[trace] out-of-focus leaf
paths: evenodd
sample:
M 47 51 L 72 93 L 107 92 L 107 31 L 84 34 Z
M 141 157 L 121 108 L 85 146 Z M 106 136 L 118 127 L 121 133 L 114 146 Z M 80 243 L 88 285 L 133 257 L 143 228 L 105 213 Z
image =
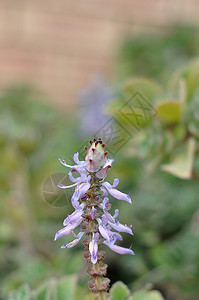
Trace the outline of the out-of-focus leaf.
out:
M 96 300 L 93 298 L 85 298 L 90 296 L 90 294 L 88 294 L 88 290 L 87 285 L 83 286 L 78 285 L 76 288 L 75 292 L 75 296 L 73 300 L 77 300 L 82 299 L 87 300 L 85 299 Z
M 192 134 L 197 138 L 199 138 L 199 122 L 194 122 L 194 120 L 191 122 L 190 122 L 188 126 L 189 130 L 191 133 Z
M 126 82 L 123 87 L 123 91 L 122 100 L 115 101 L 109 104 L 106 109 L 107 112 L 114 115 L 123 125 L 131 130 L 135 128 L 139 129 L 145 127 L 152 119 L 156 114 L 156 110 L 153 105 L 153 100 L 160 97 L 162 93 L 161 87 L 153 81 L 148 79 L 142 78 L 135 78 Z
M 61 279 L 58 283 L 57 288 L 57 299 L 62 300 L 69 300 L 74 299 L 75 295 L 75 291 L 77 282 L 77 277 L 75 276 L 66 276 L 62 278 Z
M 21 286 L 18 291 L 14 291 L 10 293 L 9 298 L 9 300 L 23 300 L 27 299 L 27 298 L 30 294 L 30 289 L 28 285 L 26 284 L 25 284 Z
M 171 123 L 179 121 L 181 116 L 181 107 L 182 103 L 179 101 L 175 100 L 164 100 L 156 104 L 157 115 L 162 121 Z
M 9 300 L 70 300 L 75 299 L 75 293 L 76 289 L 77 277 L 73 275 L 73 276 L 68 275 L 70 276 L 66 276 L 62 277 L 58 282 L 56 278 L 52 278 L 44 283 L 35 290 L 31 291 L 30 290 L 26 285 L 22 286 L 18 291 L 15 291 L 10 294 Z
M 119 112 L 122 113 L 131 124 L 138 129 L 145 127 L 152 119 L 156 114 L 156 110 L 153 105 L 157 99 L 162 95 L 162 89 L 157 83 L 152 80 L 144 78 L 134 78 L 129 80 L 124 84 L 123 89 L 126 102 L 122 108 Z
M 192 177 L 193 166 L 194 158 L 195 144 L 195 140 L 192 138 L 190 138 L 187 143 L 187 144 L 181 147 L 180 151 L 178 151 L 177 155 L 174 156 L 173 161 L 169 164 L 165 164 L 161 166 L 161 169 L 178 177 L 184 179 L 191 179 Z
M 57 281 L 55 279 L 51 279 L 42 285 L 36 290 L 31 293 L 32 296 L 31 296 L 23 300 L 57 300 L 56 295 L 54 291 Z
M 123 86 L 123 90 L 127 97 L 131 96 L 132 98 L 136 93 L 140 93 L 148 102 L 152 103 L 153 100 L 161 96 L 163 92 L 162 88 L 159 84 L 152 80 L 147 78 L 141 77 L 136 77 L 138 78 L 133 78 L 128 80 Z
M 130 292 L 126 285 L 122 282 L 119 281 L 114 284 L 113 285 L 110 290 L 110 294 L 113 296 L 112 300 L 122 300 L 127 298 L 130 294 Z
M 186 83 L 184 79 L 181 79 L 179 82 L 179 98 L 180 102 L 185 103 L 187 96 L 187 90 Z
M 86 300 L 95 300 L 95 295 L 94 294 L 90 294 L 86 296 L 85 299 Z
M 162 300 L 164 299 L 160 293 L 160 292 L 153 290 L 155 291 L 140 291 L 133 294 L 132 300 Z
M 169 84 L 169 88 L 172 90 L 174 90 L 178 84 L 178 83 L 182 78 L 184 79 L 186 83 L 187 95 L 187 99 L 188 101 L 191 100 L 197 89 L 199 85 L 199 59 L 194 59 L 194 60 L 184 67 L 183 67 L 175 72 L 174 73 Z

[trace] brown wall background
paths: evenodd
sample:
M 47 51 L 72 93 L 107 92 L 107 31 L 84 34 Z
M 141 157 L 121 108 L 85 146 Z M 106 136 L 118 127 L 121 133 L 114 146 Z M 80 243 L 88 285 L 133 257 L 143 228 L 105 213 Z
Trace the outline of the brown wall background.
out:
M 67 109 L 72 109 L 75 105 L 75 98 L 78 91 L 87 85 L 95 74 L 102 73 L 110 79 L 113 74 L 114 52 L 124 34 L 152 31 L 163 30 L 173 24 L 183 22 L 199 23 L 198 13 L 199 9 L 199 0 L 193 0 L 123 0 L 81 0 L 77 1 L 67 0 L 0 0 L 0 87 L 3 88 L 10 84 L 18 82 L 28 82 L 35 86 L 37 90 L 47 95 L 50 100 Z

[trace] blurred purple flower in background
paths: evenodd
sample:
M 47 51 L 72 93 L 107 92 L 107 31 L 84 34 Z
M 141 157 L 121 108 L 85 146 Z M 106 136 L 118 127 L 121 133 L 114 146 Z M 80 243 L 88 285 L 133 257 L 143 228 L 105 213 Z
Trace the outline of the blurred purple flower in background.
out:
M 92 136 L 96 132 L 100 129 L 102 125 L 106 123 L 110 116 L 105 112 L 105 105 L 110 102 L 113 98 L 113 89 L 105 83 L 105 81 L 102 76 L 96 76 L 92 82 L 90 86 L 82 90 L 78 94 L 77 99 L 79 110 L 78 108 L 77 116 L 80 123 L 80 134 L 86 137 Z

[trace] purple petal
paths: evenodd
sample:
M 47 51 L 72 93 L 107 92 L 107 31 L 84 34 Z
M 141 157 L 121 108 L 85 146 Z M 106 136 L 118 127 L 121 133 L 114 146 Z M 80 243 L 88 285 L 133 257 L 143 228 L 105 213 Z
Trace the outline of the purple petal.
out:
M 118 233 L 117 232 L 113 232 L 106 227 L 107 226 L 105 226 L 101 224 L 103 223 L 99 224 L 99 230 L 101 235 L 108 241 L 109 241 L 110 244 L 114 244 L 117 239 L 122 240 L 122 236 Z
M 128 254 L 135 255 L 135 253 L 133 252 L 134 251 L 128 248 L 125 248 L 120 246 L 114 245 L 112 245 L 106 241 L 104 241 L 104 245 L 105 243 L 110 249 L 119 254 Z
M 82 181 L 82 178 L 80 177 L 76 177 L 78 178 L 73 177 L 72 172 L 71 170 L 68 174 L 69 175 L 69 179 L 73 182 L 77 182 L 77 183 Z
M 82 183 L 78 188 L 78 189 L 80 192 L 80 197 L 84 195 L 89 189 L 90 187 L 90 183 Z
M 90 160 L 86 161 L 86 169 L 90 172 L 95 172 L 99 170 L 100 169 L 100 165 L 96 162 L 93 160 Z
M 115 198 L 119 200 L 123 200 L 129 202 L 131 204 L 132 204 L 130 196 L 117 190 L 118 189 L 111 188 L 110 190 L 108 187 L 108 191 L 110 195 L 111 195 Z
M 108 223 L 111 227 L 119 232 L 125 232 L 130 234 L 133 235 L 133 233 L 130 227 L 129 227 L 118 222 L 116 223 L 108 222 Z
M 115 219 L 118 217 L 119 213 L 119 209 L 115 209 L 115 213 L 113 217 Z
M 118 239 L 121 241 L 122 240 L 122 236 L 118 233 L 117 232 L 113 232 L 109 230 L 108 232 L 109 234 L 109 245 L 113 245 L 116 241 Z
M 59 158 L 57 157 L 58 159 L 61 163 L 63 165 L 70 168 L 75 171 L 80 172 L 78 173 L 85 172 L 85 168 L 84 168 L 85 166 L 85 162 L 84 165 L 82 164 L 72 166 L 67 164 L 64 159 L 63 161 L 59 156 Z
M 89 244 L 89 251 L 91 255 L 91 262 L 94 264 L 98 263 L 97 262 L 97 261 L 98 245 L 96 239 L 95 241 L 94 236 L 93 234 L 93 238 L 92 240 Z
M 72 214 L 68 215 L 68 217 L 64 220 L 63 225 L 66 226 L 70 223 L 72 223 L 76 222 L 78 218 L 82 216 L 83 212 L 83 209 L 85 205 L 83 202 L 82 204 L 78 206 L 78 207 Z
M 80 236 L 78 238 L 69 243 L 62 245 L 61 248 L 71 248 L 78 244 L 84 233 L 83 232 L 79 232 L 82 234 L 77 234 Z
M 102 196 L 107 196 L 108 194 L 106 189 L 102 187 L 100 188 L 103 193 L 102 192 Z
M 108 220 L 109 221 L 113 223 L 117 222 L 115 220 L 115 219 L 118 215 L 119 214 L 119 210 L 117 209 L 116 208 L 115 213 L 113 217 L 109 212 L 108 212 L 105 210 L 103 210 L 105 215 L 106 215 L 106 216 Z
M 71 199 L 72 206 L 76 209 L 80 206 L 78 205 L 80 205 L 78 200 L 75 200 Z
M 62 184 L 61 185 L 58 181 L 57 186 L 62 189 L 67 189 L 73 187 L 77 185 L 77 183 L 71 184 L 73 185 L 65 186 Z
M 99 233 L 97 232 L 93 234 L 93 239 L 96 241 L 100 240 L 99 239 Z
M 107 176 L 107 172 L 110 167 L 111 166 L 108 166 L 102 169 L 98 172 L 96 174 L 97 177 L 101 179 L 103 179 Z
M 61 163 L 63 165 L 70 168 L 73 168 L 73 166 L 66 164 L 66 162 L 64 158 L 62 161 L 61 157 L 57 157 L 58 159 Z
M 101 220 L 103 225 L 106 225 L 108 221 L 108 219 L 106 215 L 103 215 Z
M 102 208 L 103 210 L 107 210 L 108 208 L 109 201 L 108 197 L 105 197 L 102 203 L 99 205 L 101 209 Z
M 101 225 L 99 225 L 99 229 L 100 233 L 105 239 L 109 241 L 110 239 L 109 235 L 108 230 L 105 226 Z
M 110 159 L 107 159 L 105 164 L 103 168 L 107 168 L 105 167 L 110 166 L 111 168 L 113 161 L 114 163 L 114 159 L 108 158 Z
M 115 188 L 119 183 L 119 179 L 117 178 L 115 178 L 113 182 L 112 188 L 113 186 Z
M 112 185 L 110 183 L 106 182 L 105 181 L 102 185 L 107 189 L 112 188 Z
M 78 200 L 87 192 L 90 187 L 90 183 L 83 183 L 79 185 L 76 188 L 71 200 L 72 202 L 73 205 L 73 202 Z
M 65 227 L 57 232 L 55 236 L 54 241 L 61 237 L 65 236 L 71 233 L 72 230 L 74 229 L 82 222 L 83 218 L 81 216 L 77 221 L 72 224 L 70 224 Z
M 112 232 L 110 231 L 112 235 L 112 238 L 116 241 L 118 238 L 121 242 L 123 240 L 122 236 L 120 234 L 116 232 Z
M 94 220 L 96 215 L 97 210 L 93 207 L 92 206 L 91 212 L 91 216 L 92 220 Z
M 78 165 L 85 165 L 85 161 L 79 161 L 79 153 L 78 152 L 74 154 L 73 158 L 74 162 Z
M 103 185 L 105 187 L 108 189 L 111 189 L 116 187 L 119 183 L 119 179 L 117 178 L 115 178 L 112 185 L 108 182 L 104 182 Z
M 71 201 L 73 205 L 73 202 L 78 201 L 80 197 L 80 191 L 79 190 L 75 190 L 75 192 L 74 192 L 72 197 L 71 200 Z

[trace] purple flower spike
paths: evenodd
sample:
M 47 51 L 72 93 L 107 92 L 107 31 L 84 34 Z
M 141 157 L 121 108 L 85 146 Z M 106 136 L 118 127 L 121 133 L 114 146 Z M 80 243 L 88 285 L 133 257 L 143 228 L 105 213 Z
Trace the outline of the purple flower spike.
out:
M 104 244 L 106 244 L 110 249 L 119 254 L 128 254 L 135 255 L 135 253 L 130 248 L 126 248 L 119 246 L 115 245 L 111 245 L 109 242 L 105 241 L 104 240 Z
M 84 252 L 84 256 L 89 264 L 87 272 L 93 278 L 88 284 L 91 291 L 96 294 L 101 294 L 103 299 L 109 287 L 109 278 L 101 279 L 105 276 L 107 266 L 103 262 L 104 253 L 97 250 L 103 243 L 116 253 L 123 254 L 129 254 L 134 255 L 133 250 L 122 247 L 115 244 L 117 240 L 122 241 L 122 237 L 120 233 L 123 232 L 133 235 L 131 226 L 124 225 L 119 222 L 119 210 L 116 208 L 114 214 L 109 212 L 111 208 L 109 201 L 108 194 L 119 200 L 123 200 L 131 203 L 130 196 L 116 189 L 120 179 L 115 178 L 112 185 L 105 180 L 108 171 L 112 166 L 114 160 L 106 157 L 108 153 L 104 151 L 105 145 L 100 138 L 90 141 L 90 148 L 85 147 L 87 153 L 84 161 L 80 161 L 78 152 L 74 154 L 74 166 L 68 164 L 59 157 L 59 161 L 66 167 L 70 169 L 68 174 L 70 179 L 73 184 L 65 186 L 60 183 L 57 185 L 62 189 L 67 189 L 71 187 L 76 187 L 71 199 L 71 203 L 75 210 L 69 215 L 65 219 L 63 223 L 64 227 L 56 233 L 55 240 L 62 237 L 72 234 L 74 237 L 72 241 L 61 246 L 61 248 L 71 248 L 78 244 L 84 234 L 87 236 L 83 243 L 88 252 Z M 74 233 L 79 225 L 79 234 Z M 77 172 L 75 177 L 73 172 Z

